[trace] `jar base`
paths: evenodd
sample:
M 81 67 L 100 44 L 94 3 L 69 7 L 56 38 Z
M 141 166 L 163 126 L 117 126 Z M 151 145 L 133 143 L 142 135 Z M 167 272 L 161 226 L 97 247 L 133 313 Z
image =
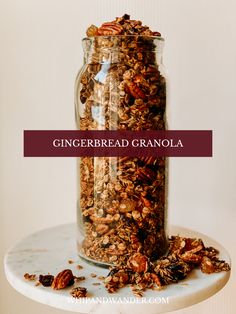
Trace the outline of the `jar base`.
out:
M 81 243 L 77 242 L 77 250 L 79 257 L 80 257 L 85 261 L 93 265 L 98 266 L 103 268 L 107 268 L 117 266 L 117 265 L 111 263 L 107 263 L 103 261 L 96 260 L 89 257 L 84 254 L 83 249 Z M 166 243 L 166 247 L 161 257 L 157 258 L 158 261 L 159 259 L 160 258 L 168 255 L 169 248 L 169 244 L 167 239 Z
M 107 263 L 106 263 L 102 261 L 100 261 L 90 258 L 84 254 L 82 249 L 81 244 L 80 245 L 77 241 L 77 250 L 79 257 L 80 257 L 85 261 L 93 265 L 108 269 L 109 267 L 113 267 L 114 265 L 115 264 Z

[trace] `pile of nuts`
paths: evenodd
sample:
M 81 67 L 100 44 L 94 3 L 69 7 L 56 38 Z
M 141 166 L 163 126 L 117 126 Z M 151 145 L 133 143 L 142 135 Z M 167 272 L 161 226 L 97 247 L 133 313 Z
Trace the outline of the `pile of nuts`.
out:
M 154 260 L 166 253 L 168 246 L 165 227 L 166 220 L 168 184 L 167 179 L 167 160 L 163 157 L 82 157 L 80 163 L 80 195 L 78 203 L 78 212 L 82 217 L 82 223 L 84 231 L 84 240 L 82 244 L 83 255 L 93 260 L 115 265 L 125 265 L 130 256 L 138 252 Z M 162 130 L 167 129 L 166 120 L 166 82 L 162 73 L 161 64 L 157 57 L 161 55 L 162 39 L 159 32 L 153 32 L 146 26 L 142 25 L 141 21 L 132 20 L 126 15 L 97 27 L 93 25 L 88 28 L 87 32 L 88 38 L 84 39 L 86 63 L 79 78 L 77 121 L 80 130 Z

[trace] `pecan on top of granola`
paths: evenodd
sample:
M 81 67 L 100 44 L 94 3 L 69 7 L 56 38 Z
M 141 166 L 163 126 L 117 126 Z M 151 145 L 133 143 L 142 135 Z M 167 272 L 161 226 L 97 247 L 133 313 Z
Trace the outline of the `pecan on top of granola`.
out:
M 129 15 L 125 13 L 122 17 L 118 17 L 114 20 L 110 22 L 106 22 L 104 23 L 99 27 L 92 25 L 87 29 L 86 33 L 88 37 L 101 36 L 108 36 L 127 35 L 131 35 L 152 36 L 161 36 L 160 32 L 155 31 L 151 31 L 149 27 L 145 25 L 143 25 L 141 21 L 137 20 L 131 20 Z

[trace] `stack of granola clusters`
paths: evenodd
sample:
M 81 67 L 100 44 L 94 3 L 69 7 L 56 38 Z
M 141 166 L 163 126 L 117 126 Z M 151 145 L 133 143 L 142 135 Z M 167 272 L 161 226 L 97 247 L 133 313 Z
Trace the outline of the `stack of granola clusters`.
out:
M 82 157 L 80 163 L 80 196 L 78 204 L 78 210 L 82 216 L 82 223 L 84 231 L 84 240 L 82 244 L 83 254 L 93 260 L 116 265 L 125 265 L 132 254 L 139 252 L 154 260 L 166 253 L 167 247 L 167 240 L 165 232 L 167 201 L 167 160 L 162 157 L 143 157 L 139 158 L 123 157 Z M 166 130 L 166 86 L 165 79 L 161 73 L 160 62 L 161 47 L 163 41 L 158 32 L 153 32 L 139 21 L 131 20 L 127 14 L 114 21 L 102 24 L 99 28 L 93 25 L 88 28 L 87 33 L 88 38 L 84 39 L 85 56 L 86 62 L 79 79 L 77 118 L 78 125 L 81 130 Z

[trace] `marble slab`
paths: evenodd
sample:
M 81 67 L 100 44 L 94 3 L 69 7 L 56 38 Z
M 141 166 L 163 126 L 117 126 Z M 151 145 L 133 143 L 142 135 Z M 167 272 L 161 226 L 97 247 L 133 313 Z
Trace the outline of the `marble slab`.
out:
M 42 230 L 34 233 L 23 239 L 8 251 L 4 260 L 6 276 L 12 287 L 22 294 L 29 298 L 44 304 L 57 308 L 70 311 L 83 313 L 124 314 L 132 313 L 139 314 L 147 313 L 152 314 L 164 313 L 187 307 L 202 301 L 210 297 L 224 287 L 230 276 L 230 272 L 223 272 L 209 275 L 201 273 L 201 270 L 194 270 L 188 278 L 177 284 L 170 285 L 159 291 L 151 290 L 146 291 L 143 298 L 135 298 L 129 287 L 121 289 L 116 294 L 109 294 L 104 288 L 102 282 L 96 278 L 92 278 L 89 274 L 94 273 L 100 276 L 106 276 L 109 270 L 86 262 L 77 255 L 76 248 L 76 228 L 75 224 L 65 224 Z M 76 299 L 71 297 L 69 293 L 71 288 L 57 291 L 41 286 L 35 286 L 35 282 L 26 281 L 23 277 L 25 273 L 36 274 L 56 274 L 65 268 L 70 268 L 76 276 L 85 276 L 86 280 L 81 282 L 80 285 L 86 287 L 89 292 L 88 298 L 84 299 Z M 200 233 L 182 227 L 172 226 L 169 233 L 172 235 L 180 235 L 190 237 L 197 237 L 202 238 L 206 245 L 215 247 L 220 250 L 220 257 L 230 263 L 230 259 L 229 255 L 223 247 L 214 240 Z M 79 264 L 84 268 L 79 271 L 75 266 Z M 71 264 L 68 263 L 69 258 L 75 262 Z M 102 285 L 93 285 L 100 281 Z

